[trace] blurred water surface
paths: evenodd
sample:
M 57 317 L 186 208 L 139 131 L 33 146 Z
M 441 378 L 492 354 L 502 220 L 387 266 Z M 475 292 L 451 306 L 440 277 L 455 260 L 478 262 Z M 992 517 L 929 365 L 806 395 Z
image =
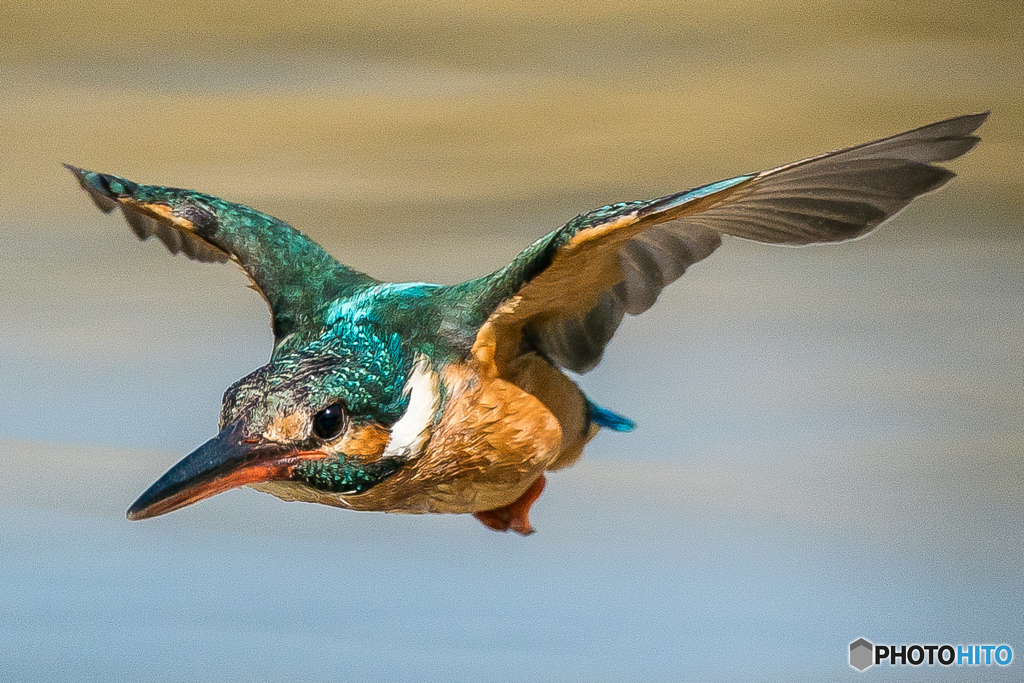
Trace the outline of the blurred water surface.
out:
M 16 681 L 416 681 L 829 680 L 859 675 L 845 663 L 850 640 L 890 643 L 1008 643 L 1024 655 L 1020 559 L 1024 553 L 1024 222 L 1021 199 L 1024 62 L 1021 9 L 1010 2 L 868 3 L 501 3 L 200 3 L 4 3 L 0 60 L 0 491 L 0 679 Z M 63 161 L 152 183 L 191 187 L 257 206 L 309 232 L 345 262 L 382 278 L 455 282 L 499 267 L 535 238 L 578 213 L 610 201 L 650 197 L 878 137 L 954 114 L 993 109 L 981 147 L 952 165 L 961 177 L 864 241 L 800 251 L 731 242 L 666 292 L 652 312 L 623 324 L 600 369 L 580 380 L 594 399 L 638 420 L 635 434 L 601 434 L 578 467 L 553 476 L 532 517 L 540 532 L 525 540 L 488 532 L 470 518 L 373 515 L 285 503 L 251 491 L 235 491 L 158 520 L 130 525 L 123 510 L 161 472 L 214 433 L 221 391 L 265 360 L 271 346 L 265 306 L 235 270 L 169 258 L 158 244 L 137 244 L 119 220 L 98 214 L 59 164 Z M 897 668 L 883 674 L 919 679 L 1016 680 L 1020 662 L 1007 667 Z

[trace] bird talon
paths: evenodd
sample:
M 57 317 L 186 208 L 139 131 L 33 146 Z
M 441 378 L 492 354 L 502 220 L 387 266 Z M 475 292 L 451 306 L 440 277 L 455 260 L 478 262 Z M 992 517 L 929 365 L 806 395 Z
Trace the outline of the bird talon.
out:
M 501 532 L 512 531 L 524 536 L 534 533 L 535 529 L 529 521 L 529 512 L 532 505 L 540 496 L 545 487 L 546 479 L 542 474 L 517 500 L 508 505 L 489 510 L 474 512 L 473 516 L 490 529 Z

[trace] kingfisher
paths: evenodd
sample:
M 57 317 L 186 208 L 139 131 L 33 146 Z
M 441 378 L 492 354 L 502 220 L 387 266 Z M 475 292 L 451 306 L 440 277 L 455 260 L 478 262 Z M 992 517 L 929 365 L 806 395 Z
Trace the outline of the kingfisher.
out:
M 956 174 L 934 163 L 952 160 L 974 148 L 988 112 L 952 118 L 869 143 L 841 149 L 764 171 L 741 175 L 655 199 L 611 204 L 580 215 L 531 244 L 507 265 L 490 274 L 455 285 L 383 282 L 340 263 L 318 244 L 283 221 L 248 207 L 195 191 L 136 183 L 117 176 L 67 166 L 103 213 L 119 209 L 138 239 L 158 238 L 171 253 L 206 262 L 236 262 L 270 307 L 274 344 L 269 362 L 231 385 L 223 396 L 218 434 L 168 470 L 129 507 L 128 519 L 139 520 L 164 514 L 245 485 L 287 501 L 304 501 L 363 511 L 418 513 L 470 513 L 491 530 L 531 534 L 530 509 L 545 487 L 545 473 L 571 466 L 600 429 L 631 431 L 634 422 L 593 402 L 567 373 L 583 374 L 596 367 L 624 316 L 647 312 L 663 289 L 720 246 L 724 235 L 769 244 L 802 245 L 850 240 L 869 233 L 922 194 L 938 189 Z

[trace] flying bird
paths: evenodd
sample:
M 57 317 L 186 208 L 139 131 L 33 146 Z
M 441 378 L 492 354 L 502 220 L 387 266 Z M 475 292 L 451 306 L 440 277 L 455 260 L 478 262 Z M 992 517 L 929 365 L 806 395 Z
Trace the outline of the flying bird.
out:
M 173 253 L 208 262 L 233 261 L 243 269 L 270 307 L 274 344 L 270 361 L 228 387 L 223 399 L 218 434 L 171 468 L 129 507 L 128 519 L 138 520 L 164 514 L 236 487 L 247 486 L 289 501 L 306 501 L 357 510 L 416 513 L 470 513 L 491 529 L 529 534 L 529 509 L 545 487 L 545 473 L 572 465 L 599 430 L 630 431 L 634 422 L 591 401 L 565 372 L 584 373 L 596 367 L 625 314 L 637 315 L 651 308 L 662 289 L 720 246 L 723 235 L 772 244 L 801 245 L 848 240 L 867 234 L 922 194 L 944 185 L 955 173 L 934 163 L 958 158 L 979 143 L 973 133 L 989 116 L 983 113 L 953 118 L 869 143 L 835 151 L 762 172 L 746 174 L 655 199 L 611 204 L 580 215 L 528 246 L 511 263 L 493 273 L 455 285 L 383 282 L 340 263 L 312 240 L 284 222 L 249 207 L 190 190 L 138 184 L 127 179 L 68 166 L 102 212 L 119 209 L 140 240 L 155 236 Z

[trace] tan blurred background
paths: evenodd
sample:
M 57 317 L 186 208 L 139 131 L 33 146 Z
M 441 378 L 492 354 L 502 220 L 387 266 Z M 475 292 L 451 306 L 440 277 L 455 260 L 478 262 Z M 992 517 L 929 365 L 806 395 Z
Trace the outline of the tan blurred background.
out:
M 431 223 L 458 221 L 461 206 L 535 203 L 582 211 L 582 199 L 642 196 L 774 164 L 961 113 L 992 109 L 984 147 L 958 165 L 970 194 L 1019 213 L 1024 34 L 1019 3 L 942 1 L 929 3 L 735 2 L 415 2 L 173 3 L 20 2 L 7 0 L 0 29 L 0 132 L 6 140 L 0 200 L 5 211 L 35 211 L 54 202 L 60 160 L 260 203 L 335 232 L 358 229 L 338 214 L 355 211 L 363 224 L 369 206 L 378 211 L 431 215 Z

